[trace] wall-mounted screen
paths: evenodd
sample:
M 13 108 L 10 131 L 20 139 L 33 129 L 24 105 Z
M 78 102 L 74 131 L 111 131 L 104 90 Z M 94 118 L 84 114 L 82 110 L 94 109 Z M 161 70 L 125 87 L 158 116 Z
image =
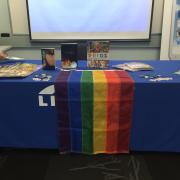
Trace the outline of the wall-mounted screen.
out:
M 150 34 L 151 20 L 152 8 L 153 4 L 153 0 L 134 0 L 130 1 L 124 0 L 91 0 L 87 1 L 83 0 L 43 0 L 39 1 L 35 0 L 27 0 L 27 4 L 29 20 L 31 40 L 88 40 L 92 39 L 127 40 L 134 40 L 149 39 Z

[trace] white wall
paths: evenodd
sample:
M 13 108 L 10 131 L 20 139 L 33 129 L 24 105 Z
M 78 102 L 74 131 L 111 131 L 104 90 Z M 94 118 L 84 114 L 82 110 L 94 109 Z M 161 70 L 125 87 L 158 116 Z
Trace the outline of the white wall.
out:
M 154 0 L 154 7 L 153 18 L 152 29 L 152 33 L 154 34 L 161 33 L 162 31 L 162 26 L 163 16 L 164 0 Z
M 7 33 L 11 32 L 10 25 L 10 20 L 8 8 L 7 3 L 8 5 L 7 0 L 0 0 L 0 33 L 5 32 L 9 32 Z

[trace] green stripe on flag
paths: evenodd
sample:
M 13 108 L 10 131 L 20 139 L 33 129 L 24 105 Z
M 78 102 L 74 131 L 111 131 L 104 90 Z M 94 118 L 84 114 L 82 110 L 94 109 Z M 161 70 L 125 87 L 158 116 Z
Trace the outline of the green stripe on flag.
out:
M 88 71 L 84 71 L 82 75 L 81 82 L 81 99 L 82 105 L 81 103 L 82 115 L 82 126 L 83 130 L 82 132 L 83 136 L 82 140 L 83 148 L 82 148 L 84 153 L 92 154 L 93 152 L 93 79 L 92 72 Z

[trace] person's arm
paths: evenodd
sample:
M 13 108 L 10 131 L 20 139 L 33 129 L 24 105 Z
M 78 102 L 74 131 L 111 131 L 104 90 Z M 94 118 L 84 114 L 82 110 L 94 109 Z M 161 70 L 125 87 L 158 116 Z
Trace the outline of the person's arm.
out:
M 8 55 L 8 54 L 2 51 L 0 51 L 0 60 L 1 60 L 5 59 Z

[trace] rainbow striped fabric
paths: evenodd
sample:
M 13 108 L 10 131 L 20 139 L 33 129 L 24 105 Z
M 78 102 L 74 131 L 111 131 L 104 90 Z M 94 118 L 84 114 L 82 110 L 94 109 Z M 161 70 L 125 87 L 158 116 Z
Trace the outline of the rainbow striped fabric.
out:
M 96 70 L 94 71 L 61 71 L 55 83 L 55 87 L 56 105 L 58 114 L 59 132 L 59 146 L 60 152 L 73 152 L 91 154 L 105 153 L 109 154 L 120 153 L 129 153 L 129 148 L 131 125 L 132 108 L 133 104 L 134 83 L 130 76 L 124 71 L 117 71 L 109 70 L 105 71 L 101 70 Z

